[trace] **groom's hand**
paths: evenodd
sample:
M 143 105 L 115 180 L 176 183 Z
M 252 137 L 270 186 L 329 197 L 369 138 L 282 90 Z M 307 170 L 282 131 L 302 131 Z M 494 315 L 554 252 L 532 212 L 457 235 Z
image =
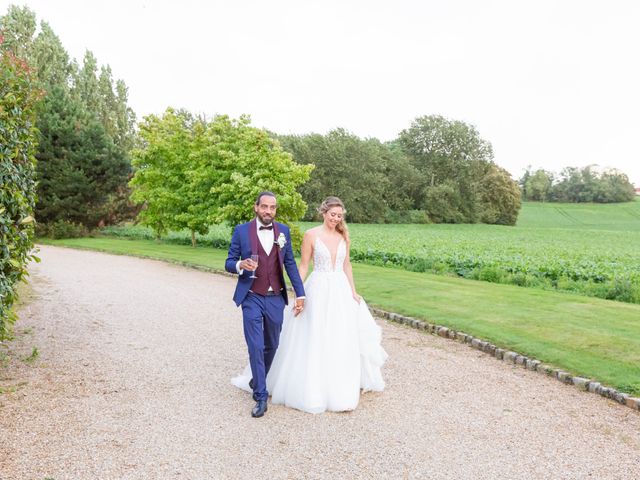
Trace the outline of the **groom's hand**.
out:
M 239 266 L 241 270 L 245 270 L 252 271 L 256 270 L 257 266 L 255 262 L 253 260 L 249 259 L 245 259 L 240 262 Z
M 296 298 L 294 309 L 294 316 L 298 316 L 302 311 L 304 309 L 304 305 L 305 299 L 303 298 Z

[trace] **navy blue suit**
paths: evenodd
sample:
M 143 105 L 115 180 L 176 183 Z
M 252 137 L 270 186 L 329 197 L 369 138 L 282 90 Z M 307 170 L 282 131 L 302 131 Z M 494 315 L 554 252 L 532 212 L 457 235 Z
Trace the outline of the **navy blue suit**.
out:
M 268 396 L 266 385 L 266 378 L 277 349 L 282 325 L 284 308 L 288 301 L 287 291 L 283 273 L 286 270 L 297 297 L 304 296 L 304 286 L 296 265 L 291 244 L 289 228 L 283 224 L 274 222 L 274 241 L 283 233 L 287 243 L 281 249 L 276 242 L 273 247 L 277 250 L 280 280 L 284 287 L 280 295 L 265 296 L 250 292 L 254 279 L 249 278 L 252 273 L 246 270 L 239 276 L 233 299 L 236 305 L 242 305 L 244 334 L 247 343 L 254 384 L 254 397 L 258 400 L 266 400 Z M 257 235 L 256 220 L 239 225 L 234 228 L 225 268 L 228 272 L 237 274 L 236 264 L 239 260 L 249 258 L 253 254 L 257 253 L 259 240 Z

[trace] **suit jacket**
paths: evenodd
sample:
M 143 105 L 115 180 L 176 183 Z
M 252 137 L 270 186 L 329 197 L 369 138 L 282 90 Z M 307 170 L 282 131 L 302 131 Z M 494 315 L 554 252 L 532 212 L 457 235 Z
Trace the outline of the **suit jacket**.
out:
M 281 282 L 284 287 L 282 294 L 286 303 L 288 303 L 288 296 L 283 272 L 286 271 L 297 297 L 305 296 L 303 283 L 297 268 L 292 248 L 289 228 L 285 225 L 274 221 L 274 247 L 277 251 L 280 267 L 280 276 Z M 237 274 L 236 265 L 239 260 L 249 258 L 253 252 L 255 255 L 258 251 L 258 240 L 256 219 L 246 223 L 237 225 L 234 229 L 225 266 L 226 271 Z M 254 279 L 249 278 L 252 272 L 246 270 L 239 276 L 233 299 L 237 306 L 243 302 L 251 287 Z M 286 242 L 284 246 L 280 248 L 277 241 L 281 233 L 285 236 Z

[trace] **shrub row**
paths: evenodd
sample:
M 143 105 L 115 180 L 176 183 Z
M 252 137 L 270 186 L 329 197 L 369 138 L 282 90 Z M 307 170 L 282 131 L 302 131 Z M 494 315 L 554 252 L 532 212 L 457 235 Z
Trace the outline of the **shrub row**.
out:
M 0 339 L 10 335 L 10 327 L 16 318 L 12 307 L 17 298 L 16 288 L 19 281 L 27 276 L 26 264 L 33 259 L 33 238 L 34 224 L 33 211 L 36 199 L 35 160 L 34 155 L 36 147 L 35 110 L 39 94 L 32 82 L 28 66 L 3 47 L 3 38 L 0 31 L 0 229 Z

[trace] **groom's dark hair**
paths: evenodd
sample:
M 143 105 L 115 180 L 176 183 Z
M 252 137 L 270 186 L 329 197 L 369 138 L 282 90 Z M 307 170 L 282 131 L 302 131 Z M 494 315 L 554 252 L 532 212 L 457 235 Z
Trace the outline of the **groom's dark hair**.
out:
M 264 191 L 260 193 L 259 193 L 256 199 L 255 205 L 259 205 L 262 197 L 264 196 L 268 196 L 272 197 L 277 200 L 277 198 L 275 194 L 273 192 L 269 191 Z

